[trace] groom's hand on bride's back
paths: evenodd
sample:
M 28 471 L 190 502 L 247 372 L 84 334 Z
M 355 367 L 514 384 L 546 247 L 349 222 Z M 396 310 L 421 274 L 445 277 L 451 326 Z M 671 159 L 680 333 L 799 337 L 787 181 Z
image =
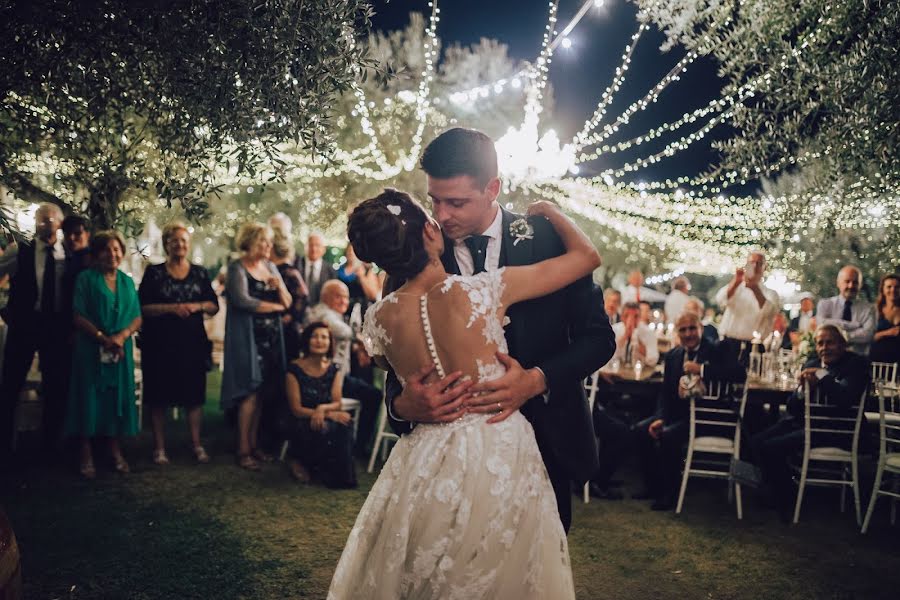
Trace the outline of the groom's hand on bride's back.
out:
M 468 413 L 497 413 L 486 422 L 491 424 L 501 422 L 517 411 L 531 398 L 543 394 L 546 390 L 546 379 L 540 368 L 524 369 L 519 362 L 505 353 L 497 352 L 496 356 L 498 360 L 506 369 L 506 373 L 500 378 L 475 385 L 472 389 L 474 395 L 468 402 Z
M 425 382 L 436 369 L 432 364 L 421 369 L 408 377 L 402 393 L 394 398 L 391 406 L 393 414 L 400 419 L 416 423 L 429 423 L 450 422 L 466 414 L 466 401 L 470 398 L 469 389 L 475 382 L 463 381 L 455 385 L 462 378 L 462 372 L 457 371 L 435 381 Z

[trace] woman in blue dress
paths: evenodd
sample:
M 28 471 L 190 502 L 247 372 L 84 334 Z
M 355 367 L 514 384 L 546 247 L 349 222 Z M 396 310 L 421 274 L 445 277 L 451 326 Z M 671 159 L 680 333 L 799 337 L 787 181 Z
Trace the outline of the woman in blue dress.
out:
M 76 279 L 73 298 L 74 323 L 76 332 L 66 431 L 80 438 L 80 472 L 85 478 L 92 479 L 96 473 L 92 454 L 91 437 L 106 436 L 116 472 L 129 473 L 129 466 L 122 454 L 119 441 L 121 436 L 134 436 L 138 431 L 132 347 L 132 336 L 141 327 L 141 310 L 133 279 L 119 269 L 125 252 L 125 241 L 117 231 L 103 231 L 94 235 L 91 241 L 92 267 L 83 271 Z

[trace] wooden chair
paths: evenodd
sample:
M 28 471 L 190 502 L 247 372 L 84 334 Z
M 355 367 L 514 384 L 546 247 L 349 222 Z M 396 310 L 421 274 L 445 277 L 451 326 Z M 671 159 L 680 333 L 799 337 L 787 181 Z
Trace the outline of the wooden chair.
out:
M 725 479 L 729 481 L 729 502 L 734 496 L 738 520 L 742 518 L 742 506 L 741 485 L 731 480 L 731 463 L 740 458 L 741 424 L 748 392 L 747 386 L 718 381 L 706 381 L 706 394 L 690 399 L 690 424 L 688 446 L 681 486 L 676 508 L 676 514 L 681 514 L 688 481 L 691 476 L 710 478 Z M 740 390 L 740 400 L 735 400 L 733 393 L 736 389 Z M 698 424 L 705 430 L 704 435 L 697 435 Z
M 883 495 L 891 497 L 891 509 L 890 522 L 893 526 L 896 521 L 896 508 L 897 500 L 900 496 L 898 492 L 900 485 L 900 390 L 895 386 L 888 386 L 882 383 L 875 385 L 879 408 L 879 432 L 880 442 L 878 463 L 872 493 L 861 531 L 863 534 L 867 531 L 875 505 L 879 496 Z M 891 481 L 891 487 L 890 491 L 883 488 L 885 473 Z
M 799 473 L 799 482 L 794 514 L 793 524 L 798 522 L 805 489 L 807 485 L 841 487 L 840 508 L 843 513 L 845 509 L 845 492 L 847 487 L 851 488 L 854 494 L 857 524 L 861 525 L 861 516 L 858 469 L 858 451 L 861 423 L 863 416 L 867 391 L 864 391 L 856 408 L 856 416 L 835 416 L 833 413 L 835 406 L 827 403 L 819 389 L 812 394 L 807 383 L 804 388 L 804 447 Z M 815 434 L 828 434 L 829 443 L 818 443 L 814 440 Z M 851 445 L 851 450 L 846 450 L 833 440 L 843 438 Z M 816 477 L 810 477 L 811 470 L 815 473 Z M 848 481 L 848 469 L 850 477 Z

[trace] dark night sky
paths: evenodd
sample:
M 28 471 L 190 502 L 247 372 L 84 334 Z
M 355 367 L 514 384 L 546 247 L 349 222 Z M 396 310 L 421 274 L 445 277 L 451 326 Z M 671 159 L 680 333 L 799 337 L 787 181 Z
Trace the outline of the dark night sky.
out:
M 626 0 L 606 0 L 606 5 L 599 9 L 592 8 L 570 35 L 574 45 L 571 50 L 557 49 L 549 70 L 556 103 L 551 122 L 564 140 L 569 140 L 592 114 L 605 88 L 611 81 L 624 49 L 637 28 L 636 7 Z M 445 47 L 453 42 L 469 45 L 484 37 L 493 38 L 508 45 L 513 59 L 534 60 L 540 50 L 542 35 L 548 14 L 548 3 L 542 0 L 446 0 L 438 4 L 442 11 L 437 33 Z M 713 61 L 701 58 L 690 66 L 680 81 L 668 86 L 656 104 L 634 117 L 628 127 L 612 138 L 616 141 L 629 139 L 704 105 L 719 94 L 721 83 L 716 75 Z M 640 98 L 668 72 L 685 53 L 680 47 L 664 54 L 658 50 L 665 37 L 652 27 L 640 40 L 624 84 L 606 117 L 607 123 L 623 112 L 630 103 Z M 653 180 L 699 173 L 716 158 L 706 138 L 670 158 L 640 172 L 636 179 Z M 406 26 L 411 10 L 430 15 L 427 0 L 376 0 L 374 24 L 379 30 L 394 30 Z M 620 166 L 624 161 L 647 156 L 677 138 L 670 132 L 655 144 L 646 143 L 638 147 L 635 153 L 614 155 L 610 161 L 602 159 L 589 166 L 595 171 Z M 570 21 L 584 0 L 560 0 L 557 28 L 561 30 Z M 678 137 L 700 128 L 705 120 L 678 130 Z M 720 125 L 714 132 L 728 134 L 729 130 Z

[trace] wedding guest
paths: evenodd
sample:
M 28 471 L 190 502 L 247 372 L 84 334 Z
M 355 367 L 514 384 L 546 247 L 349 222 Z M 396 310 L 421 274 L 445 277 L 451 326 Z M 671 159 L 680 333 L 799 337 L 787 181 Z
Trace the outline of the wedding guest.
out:
M 682 375 L 696 376 L 705 381 L 744 382 L 746 373 L 733 354 L 722 352 L 721 344 L 711 342 L 703 337 L 700 319 L 693 313 L 685 312 L 675 322 L 680 344 L 666 355 L 664 366 L 664 380 L 655 415 L 637 424 L 639 452 L 646 490 L 634 496 L 641 499 L 654 499 L 651 509 L 663 511 L 674 507 L 684 453 L 683 449 L 689 435 L 690 403 L 680 394 Z
M 266 462 L 273 460 L 271 456 L 258 447 L 260 435 L 260 422 L 264 415 L 268 426 L 263 428 L 263 438 L 268 433 L 273 443 L 277 426 L 276 409 L 280 401 L 285 362 L 281 317 L 293 300 L 276 267 L 269 260 L 272 243 L 272 230 L 263 224 L 250 222 L 242 225 L 234 242 L 243 255 L 228 266 L 225 295 L 227 303 L 221 399 L 222 408 L 227 412 L 237 411 L 238 437 L 237 463 L 241 467 L 255 472 L 261 469 L 258 460 Z
M 64 303 L 67 308 L 66 312 L 71 313 L 71 305 L 75 279 L 90 263 L 90 223 L 86 217 L 74 214 L 65 217 L 62 222 L 61 228 L 63 232 L 63 244 L 66 254 L 66 265 L 63 280 Z
M 293 228 L 293 224 L 289 216 L 282 212 L 277 212 L 269 217 L 268 222 L 269 227 L 273 230 L 273 232 L 280 230 L 284 236 L 293 240 L 292 230 Z
M 629 302 L 624 305 L 621 312 L 621 321 L 612 326 L 616 341 L 616 350 L 612 359 L 617 359 L 623 364 L 633 364 L 639 361 L 644 367 L 651 368 L 655 366 L 659 359 L 659 354 L 656 335 L 647 325 L 639 320 L 640 307 L 637 303 Z
M 219 311 L 218 301 L 205 268 L 190 263 L 191 237 L 186 225 L 178 221 L 165 225 L 162 231 L 162 242 L 166 257 L 165 262 L 147 267 L 138 291 L 143 318 L 140 341 L 143 376 L 143 400 L 150 409 L 154 441 L 153 462 L 158 465 L 169 465 L 165 444 L 165 419 L 167 409 L 174 405 L 186 409 L 193 454 L 198 463 L 208 463 L 210 459 L 200 440 L 202 408 L 206 398 L 206 376 L 211 360 L 211 345 L 204 326 L 204 315 L 214 315 Z
M 310 308 L 307 312 L 306 326 L 314 322 L 325 323 L 329 328 L 333 341 L 333 362 L 341 371 L 343 377 L 342 392 L 344 397 L 360 400 L 360 412 L 356 443 L 354 450 L 359 457 L 367 455 L 369 442 L 374 433 L 375 423 L 383 394 L 370 382 L 355 376 L 351 372 L 353 353 L 364 352 L 351 327 L 343 319 L 349 308 L 349 291 L 346 285 L 339 280 L 329 280 L 323 286 L 320 303 Z
M 837 279 L 838 295 L 820 300 L 817 307 L 817 321 L 820 325 L 829 324 L 837 326 L 846 333 L 850 349 L 854 352 L 864 356 L 868 355 L 876 327 L 876 317 L 874 307 L 869 303 L 857 297 L 863 281 L 862 274 L 858 268 L 852 265 L 846 265 L 839 271 Z
M 804 292 L 800 294 L 800 311 L 798 315 L 790 320 L 785 337 L 783 348 L 789 349 L 797 345 L 802 335 L 815 329 L 815 307 L 814 296 L 808 292 Z
M 694 297 L 690 297 L 684 306 L 681 314 L 688 313 L 694 314 L 700 319 L 703 328 L 702 333 L 704 338 L 713 343 L 718 343 L 719 339 L 718 331 L 714 324 L 710 321 L 704 323 L 705 311 L 704 306 L 702 301 Z
M 622 294 L 622 302 L 625 303 L 634 302 L 641 303 L 641 295 L 644 278 L 642 272 L 639 270 L 634 270 L 629 273 L 627 280 L 628 284 Z
M 291 296 L 291 302 L 288 309 L 282 317 L 282 322 L 285 351 L 287 360 L 292 360 L 298 357 L 300 350 L 299 343 L 303 325 L 303 317 L 307 308 L 308 290 L 299 270 L 293 266 L 295 258 L 292 237 L 279 226 L 273 228 L 272 261 L 276 266 Z
M 348 286 L 351 309 L 355 304 L 360 304 L 360 311 L 363 316 L 370 303 L 378 299 L 381 293 L 382 279 L 375 273 L 372 265 L 361 261 L 356 257 L 352 244 L 348 243 L 344 255 L 346 260 L 337 271 L 337 278 Z
M 342 372 L 332 360 L 334 345 L 329 326 L 320 322 L 312 322 L 304 329 L 301 339 L 301 357 L 288 365 L 285 385 L 291 416 L 289 422 L 291 458 L 289 465 L 293 477 L 301 482 L 310 481 L 310 474 L 330 488 L 353 488 L 357 485 L 352 453 L 353 435 L 351 415 L 341 409 Z
M 74 322 L 77 332 L 72 360 L 72 373 L 66 424 L 66 432 L 80 439 L 80 474 L 91 480 L 96 474 L 92 452 L 91 439 L 99 436 L 106 437 L 116 472 L 126 474 L 131 470 L 121 451 L 120 437 L 136 435 L 138 429 L 135 393 L 132 335 L 140 328 L 142 323 L 139 300 L 132 278 L 119 269 L 125 253 L 125 241 L 117 231 L 103 231 L 96 233 L 91 241 L 92 267 L 83 271 L 76 279 L 73 300 Z
M 755 335 L 761 340 L 771 335 L 775 314 L 780 310 L 781 302 L 777 293 L 763 284 L 766 264 L 764 253 L 753 250 L 749 255 L 745 266 L 737 269 L 731 281 L 716 293 L 716 303 L 725 310 L 718 329 L 723 341 L 724 349 L 740 359 L 741 363 L 746 363 Z
M 652 307 L 650 303 L 642 300 L 639 304 L 639 318 L 640 322 L 644 324 L 649 326 L 650 323 L 653 322 L 653 314 Z
M 322 234 L 315 232 L 308 235 L 306 250 L 306 256 L 300 259 L 297 266 L 303 276 L 309 290 L 308 305 L 312 306 L 319 303 L 322 287 L 325 282 L 337 278 L 337 274 L 331 264 L 324 260 L 326 248 L 324 238 Z
M 622 293 L 619 291 L 612 288 L 607 288 L 604 292 L 603 296 L 604 304 L 604 309 L 609 319 L 610 324 L 614 324 L 620 321 L 619 311 L 622 303 Z
M 35 234 L 33 238 L 7 250 L 0 265 L 0 274 L 10 276 L 9 299 L 3 315 L 8 327 L 4 351 L 3 378 L 0 387 L 0 461 L 11 452 L 19 396 L 36 351 L 40 360 L 43 405 L 42 430 L 44 451 L 52 456 L 60 441 L 66 409 L 71 349 L 67 342 L 71 323 L 71 305 L 66 302 L 64 291 L 64 276 L 66 265 L 66 251 L 57 234 L 64 216 L 58 206 L 47 203 L 39 206 L 35 213 Z
M 852 406 L 859 401 L 869 382 L 869 364 L 866 358 L 849 350 L 847 341 L 842 331 L 835 325 L 825 324 L 819 326 L 815 333 L 815 344 L 817 356 L 806 361 L 799 377 L 799 385 L 808 384 L 811 392 L 817 389 L 824 393 L 824 401 L 835 406 L 835 416 L 855 416 Z M 789 460 L 804 447 L 803 417 L 804 401 L 802 388 L 789 400 L 785 417 L 776 424 L 754 436 L 751 440 L 751 449 L 755 459 L 762 470 L 768 493 L 773 499 L 783 516 L 787 516 L 792 499 L 792 480 Z M 849 449 L 849 438 L 845 435 L 833 436 L 833 444 Z M 820 432 L 816 442 L 829 445 L 829 434 Z
M 894 274 L 887 274 L 881 278 L 879 285 L 879 291 L 876 303 L 876 311 L 878 319 L 876 330 L 870 352 L 870 359 L 873 361 L 893 363 L 900 363 L 900 275 Z
M 690 298 L 689 293 L 691 289 L 690 283 L 687 277 L 683 276 L 679 276 L 674 279 L 672 283 L 672 289 L 670 293 L 667 297 L 664 304 L 664 310 L 666 321 L 673 323 L 684 311 L 685 305 Z

